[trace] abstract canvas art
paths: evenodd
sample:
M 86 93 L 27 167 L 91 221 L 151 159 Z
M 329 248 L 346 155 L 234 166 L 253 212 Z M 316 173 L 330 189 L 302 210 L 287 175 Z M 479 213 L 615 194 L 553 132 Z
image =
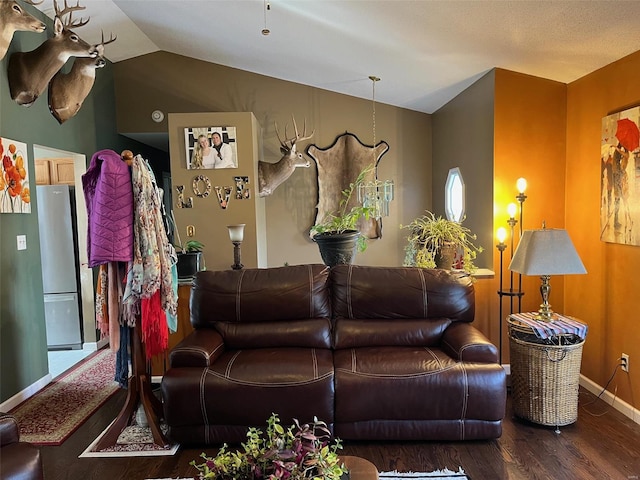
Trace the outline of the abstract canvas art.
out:
M 602 121 L 601 150 L 601 199 L 600 204 L 601 234 L 601 241 L 631 245 L 640 245 L 640 236 L 637 231 L 640 226 L 640 128 L 640 107 L 635 107 L 606 116 Z

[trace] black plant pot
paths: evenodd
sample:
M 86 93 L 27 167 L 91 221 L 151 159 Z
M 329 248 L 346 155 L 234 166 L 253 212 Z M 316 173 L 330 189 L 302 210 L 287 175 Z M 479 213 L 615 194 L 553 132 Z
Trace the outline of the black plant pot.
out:
M 177 253 L 177 271 L 179 279 L 191 279 L 197 272 L 201 270 L 201 260 L 202 252 L 189 252 L 185 253 Z
M 318 245 L 322 259 L 325 265 L 331 267 L 342 264 L 351 264 L 356 252 L 356 243 L 360 234 L 358 231 L 350 230 L 343 233 L 334 233 L 328 232 L 317 234 L 312 238 Z

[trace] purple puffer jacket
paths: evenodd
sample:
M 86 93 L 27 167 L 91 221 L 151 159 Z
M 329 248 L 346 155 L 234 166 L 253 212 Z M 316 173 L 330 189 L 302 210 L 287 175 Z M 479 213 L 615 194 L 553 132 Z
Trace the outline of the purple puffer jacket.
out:
M 93 267 L 113 261 L 122 261 L 127 262 L 133 260 L 133 198 L 131 176 L 128 166 L 114 150 L 101 150 L 94 154 L 87 172 L 82 176 L 82 180 L 88 216 L 88 238 L 87 243 L 89 267 Z

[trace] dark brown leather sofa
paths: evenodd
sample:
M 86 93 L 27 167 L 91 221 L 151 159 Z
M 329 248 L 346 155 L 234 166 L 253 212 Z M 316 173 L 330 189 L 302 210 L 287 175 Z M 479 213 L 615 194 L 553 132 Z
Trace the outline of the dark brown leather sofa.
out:
M 19 428 L 16 419 L 13 415 L 0 412 L 0 477 L 4 480 L 43 480 L 43 471 L 42 462 L 39 449 L 30 443 L 19 441 Z
M 498 351 L 471 323 L 474 318 L 474 290 L 470 277 L 445 271 L 405 267 L 385 267 L 302 265 L 276 268 L 201 272 L 194 277 L 191 301 L 191 321 L 195 330 L 170 352 L 170 366 L 162 381 L 164 408 L 170 438 L 184 444 L 234 443 L 245 439 L 248 426 L 263 427 L 272 412 L 278 413 L 284 425 L 291 424 L 294 417 L 305 423 L 315 416 L 329 424 L 340 439 L 393 440 L 451 440 L 490 439 L 500 437 L 506 399 L 505 371 L 498 363 Z

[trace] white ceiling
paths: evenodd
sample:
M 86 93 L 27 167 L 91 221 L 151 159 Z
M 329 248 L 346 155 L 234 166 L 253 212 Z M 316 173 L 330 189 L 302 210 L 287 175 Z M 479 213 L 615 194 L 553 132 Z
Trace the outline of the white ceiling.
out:
M 568 83 L 640 49 L 640 0 L 595 1 L 397 0 L 270 0 L 270 10 L 266 12 L 266 26 L 272 31 L 267 37 L 260 34 L 265 25 L 265 0 L 80 0 L 91 22 L 75 31 L 87 41 L 97 44 L 102 29 L 107 37 L 113 31 L 118 40 L 106 47 L 106 57 L 114 62 L 161 50 L 361 98 L 372 98 L 372 83 L 368 77 L 374 74 L 382 79 L 376 86 L 376 101 L 431 114 L 492 68 L 498 67 Z M 52 4 L 48 0 L 38 8 L 53 17 Z

